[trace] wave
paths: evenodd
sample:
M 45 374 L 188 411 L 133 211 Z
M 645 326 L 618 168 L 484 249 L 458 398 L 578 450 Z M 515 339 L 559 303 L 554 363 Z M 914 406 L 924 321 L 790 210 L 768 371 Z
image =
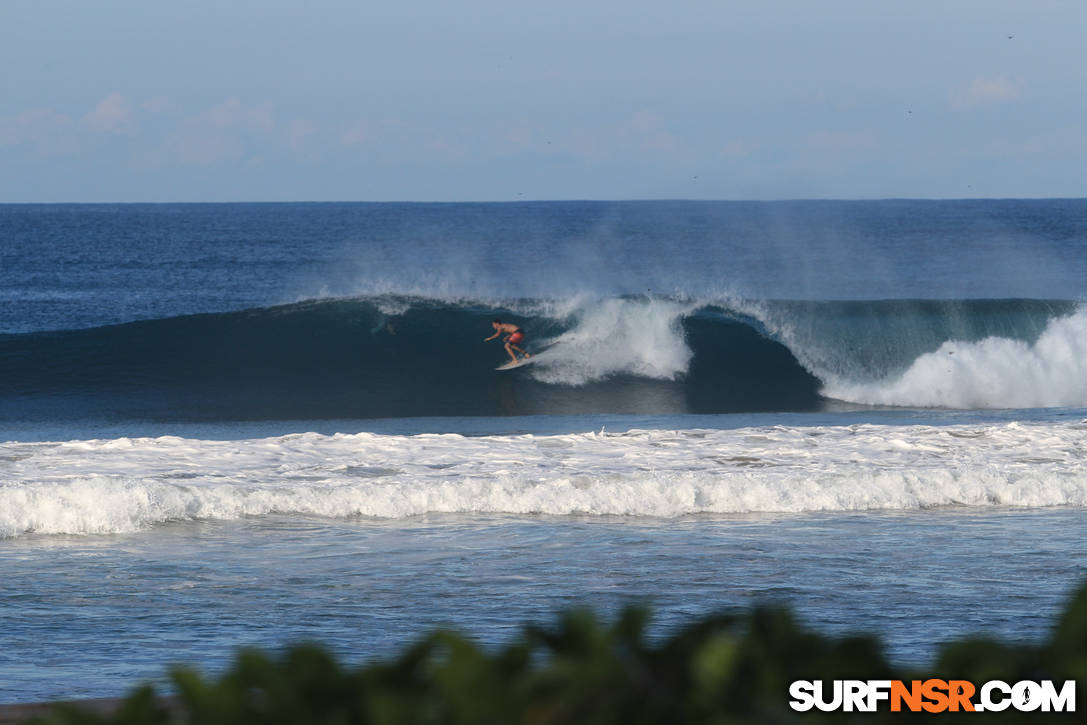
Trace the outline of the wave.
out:
M 27 534 L 93 534 L 129 532 L 165 522 L 210 519 L 226 520 L 278 514 L 399 519 L 431 513 L 675 517 L 687 515 L 832 511 L 905 510 L 944 506 L 1087 506 L 1087 478 L 1079 452 L 1087 442 L 1087 421 L 1071 423 L 935 426 L 879 426 L 775 427 L 728 430 L 633 430 L 622 433 L 499 436 L 342 434 L 326 436 L 313 433 L 250 440 L 214 441 L 167 437 L 45 443 L 0 443 L 0 539 Z
M 1087 406 L 1087 314 L 1077 302 L 1036 300 L 813 302 L 628 297 L 490 301 L 381 296 L 313 301 L 227 313 L 195 315 L 86 329 L 0 336 L 0 420 L 291 420 L 422 416 L 613 413 L 655 414 L 817 410 L 840 404 L 969 408 Z M 483 343 L 495 316 L 525 327 L 537 362 L 515 372 L 494 372 L 506 358 L 499 342 Z
M 775 336 L 788 346 L 803 366 L 820 380 L 820 393 L 826 397 L 865 405 L 965 409 L 1081 407 L 1087 403 L 1087 307 L 1072 301 L 1019 300 L 929 301 L 834 303 L 825 308 L 788 304 L 760 312 Z

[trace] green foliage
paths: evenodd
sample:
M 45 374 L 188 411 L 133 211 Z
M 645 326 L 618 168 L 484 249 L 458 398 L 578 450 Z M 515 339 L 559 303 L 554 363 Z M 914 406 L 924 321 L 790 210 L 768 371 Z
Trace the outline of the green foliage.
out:
M 136 690 L 110 716 L 93 715 L 71 706 L 59 706 L 37 722 L 70 725 L 189 723 L 197 724 L 302 723 L 317 725 L 428 723 L 506 724 L 694 722 L 698 723 L 911 722 L 921 717 L 905 713 L 796 713 L 789 709 L 788 687 L 793 680 L 962 678 L 977 683 L 992 681 L 1087 679 L 1087 586 L 1072 600 L 1049 642 L 1039 646 L 1005 644 L 989 639 L 968 639 L 945 646 L 933 668 L 919 675 L 891 667 L 878 640 L 870 637 L 826 637 L 803 628 L 786 609 L 759 607 L 744 615 L 719 615 L 699 620 L 661 641 L 647 638 L 648 613 L 642 608 L 628 608 L 612 623 L 601 622 L 590 610 L 575 610 L 563 614 L 552 628 L 528 626 L 514 643 L 498 651 L 487 651 L 457 633 L 438 630 L 403 651 L 397 658 L 353 669 L 342 667 L 325 650 L 313 645 L 296 645 L 277 657 L 253 649 L 240 652 L 231 670 L 214 680 L 183 667 L 171 673 L 177 696 L 157 699 L 149 685 Z M 974 716 L 989 721 L 1025 722 L 1062 719 L 1061 715 L 1011 712 Z

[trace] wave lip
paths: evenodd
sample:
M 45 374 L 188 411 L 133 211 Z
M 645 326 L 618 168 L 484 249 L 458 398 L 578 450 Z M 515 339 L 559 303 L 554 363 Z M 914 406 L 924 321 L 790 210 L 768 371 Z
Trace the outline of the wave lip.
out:
M 933 427 L 923 426 L 778 427 L 734 430 L 702 430 L 466 437 L 458 435 L 307 434 L 236 441 L 207 441 L 171 438 L 0 445 L 0 537 L 40 534 L 102 534 L 131 532 L 168 521 L 236 518 L 283 513 L 339 518 L 364 517 L 399 519 L 430 513 L 617 516 L 671 518 L 697 514 L 796 513 L 823 511 L 909 510 L 943 506 L 1087 506 L 1087 474 L 1082 465 L 1087 443 L 1087 423 Z

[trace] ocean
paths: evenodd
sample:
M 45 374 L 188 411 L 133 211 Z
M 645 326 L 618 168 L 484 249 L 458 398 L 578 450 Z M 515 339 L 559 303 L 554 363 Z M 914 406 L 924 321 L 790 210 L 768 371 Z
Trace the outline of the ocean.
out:
M 700 615 L 770 602 L 790 605 L 807 625 L 827 633 L 869 632 L 881 635 L 893 660 L 924 668 L 941 643 L 976 632 L 1029 643 L 1042 640 L 1087 569 L 1087 200 L 399 203 L 0 205 L 0 703 L 118 695 L 181 662 L 217 672 L 240 647 L 320 641 L 350 663 L 390 655 L 436 626 L 453 626 L 491 646 L 508 642 L 527 622 L 546 623 L 561 609 L 588 604 L 607 616 L 630 602 L 649 605 L 659 634 Z M 509 357 L 491 336 L 493 318 L 522 326 L 536 361 L 515 371 L 495 371 Z

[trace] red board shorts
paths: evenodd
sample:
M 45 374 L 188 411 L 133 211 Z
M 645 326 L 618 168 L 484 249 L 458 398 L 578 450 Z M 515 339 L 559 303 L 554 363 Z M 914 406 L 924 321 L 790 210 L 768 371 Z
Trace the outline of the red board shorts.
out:
M 525 337 L 522 331 L 518 330 L 510 335 L 507 342 L 513 344 L 517 344 L 523 341 Z

